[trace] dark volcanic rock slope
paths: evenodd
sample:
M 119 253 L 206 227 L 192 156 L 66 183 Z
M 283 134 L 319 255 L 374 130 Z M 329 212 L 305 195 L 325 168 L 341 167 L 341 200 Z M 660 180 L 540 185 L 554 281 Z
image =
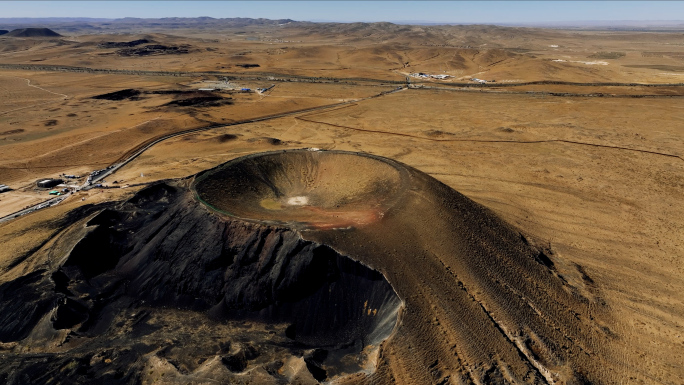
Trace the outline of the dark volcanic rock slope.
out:
M 291 230 L 220 218 L 200 205 L 183 184 L 160 184 L 143 190 L 126 202 L 96 211 L 65 230 L 51 247 L 31 257 L 44 267 L 0 286 L 0 381 L 10 384 L 75 383 L 144 383 L 157 381 L 168 383 L 207 379 L 224 382 L 256 381 L 260 383 L 313 382 L 365 370 L 370 356 L 395 328 L 401 301 L 381 274 L 322 245 L 304 240 Z
M 489 211 L 428 176 L 399 163 L 373 156 L 339 152 L 285 151 L 241 158 L 199 175 L 190 189 L 188 181 L 164 183 L 144 189 L 126 202 L 77 210 L 68 217 L 71 223 L 50 242 L 14 266 L 14 280 L 0 279 L 0 382 L 13 384 L 38 383 L 310 383 L 333 380 L 337 383 L 420 384 L 501 383 L 603 383 L 610 379 L 610 313 L 580 268 L 559 267 L 550 251 L 536 247 Z M 574 274 L 585 278 L 586 286 L 569 285 L 568 278 Z

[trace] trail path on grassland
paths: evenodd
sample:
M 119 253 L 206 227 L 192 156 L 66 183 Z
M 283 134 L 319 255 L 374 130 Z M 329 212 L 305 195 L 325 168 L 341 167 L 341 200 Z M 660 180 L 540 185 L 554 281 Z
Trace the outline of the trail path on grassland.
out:
M 585 142 L 562 139 L 530 140 L 508 140 L 486 139 L 441 139 L 403 133 L 385 131 L 359 128 L 314 120 L 304 117 L 314 114 L 308 114 L 301 116 L 296 116 L 295 119 L 311 123 L 318 124 L 355 131 L 393 136 L 407 137 L 422 140 L 436 142 L 459 142 L 482 143 L 499 143 L 522 144 L 557 143 L 562 143 L 587 146 L 610 149 L 630 151 L 674 158 L 684 161 L 684 157 L 678 155 L 649 150 L 618 146 L 608 145 L 596 143 Z
M 51 91 L 36 85 L 31 84 L 31 80 L 27 78 L 23 78 L 18 76 L 8 75 L 0 75 L 0 76 L 7 77 L 11 77 L 13 78 L 25 80 L 27 82 L 27 86 L 35 88 L 55 95 L 62 96 L 65 100 L 69 98 L 69 96 L 65 94 L 60 93 Z
M 0 75 L 4 77 L 9 77 L 24 80 L 27 82 L 27 86 L 41 90 L 55 95 L 62 96 L 64 101 L 70 97 L 67 95 L 51 91 L 35 85 L 32 85 L 30 79 L 20 77 L 11 75 Z M 0 115 L 2 115 L 21 110 L 39 106 L 56 102 L 56 100 L 50 100 L 45 102 L 23 107 L 18 108 L 6 111 L 0 112 Z
M 160 115 L 155 118 L 145 121 L 130 127 L 122 128 L 117 130 L 111 131 L 107 131 L 99 135 L 92 137 L 76 142 L 70 144 L 66 146 L 41 154 L 37 158 L 43 157 L 53 153 L 62 151 L 65 149 L 73 147 L 96 139 L 105 136 L 113 134 L 119 132 L 132 129 L 159 119 L 163 116 Z

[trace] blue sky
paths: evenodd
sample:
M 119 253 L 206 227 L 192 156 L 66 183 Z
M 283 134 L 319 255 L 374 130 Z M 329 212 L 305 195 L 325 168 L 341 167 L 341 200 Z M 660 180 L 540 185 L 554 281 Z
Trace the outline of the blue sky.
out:
M 0 17 L 102 17 L 109 18 L 132 17 L 185 17 L 208 16 L 220 18 L 235 17 L 268 18 L 272 19 L 287 18 L 306 21 L 338 21 L 342 22 L 363 21 L 415 21 L 461 23 L 531 23 L 563 21 L 610 20 L 684 20 L 684 1 L 383 1 L 0 1 Z

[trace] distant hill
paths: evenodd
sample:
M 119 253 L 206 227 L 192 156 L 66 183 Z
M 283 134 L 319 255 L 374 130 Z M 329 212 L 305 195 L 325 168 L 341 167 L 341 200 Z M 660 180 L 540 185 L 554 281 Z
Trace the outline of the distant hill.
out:
M 10 31 L 6 30 L 0 30 L 0 35 L 3 35 L 8 33 Z
M 48 28 L 23 28 L 19 29 L 15 29 L 5 34 L 5 36 L 20 37 L 58 37 L 63 36 Z

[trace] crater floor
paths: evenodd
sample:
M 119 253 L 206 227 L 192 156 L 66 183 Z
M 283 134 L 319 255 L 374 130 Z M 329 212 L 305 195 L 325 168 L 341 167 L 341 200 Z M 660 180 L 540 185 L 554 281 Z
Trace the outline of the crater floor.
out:
M 406 189 L 407 181 L 406 171 L 390 160 L 369 155 L 343 152 L 297 150 L 293 151 L 281 151 L 240 158 L 203 173 L 197 179 L 194 185 L 198 198 L 210 207 L 222 213 L 243 219 L 272 224 L 283 224 L 297 228 L 340 228 L 362 225 L 378 221 Z

